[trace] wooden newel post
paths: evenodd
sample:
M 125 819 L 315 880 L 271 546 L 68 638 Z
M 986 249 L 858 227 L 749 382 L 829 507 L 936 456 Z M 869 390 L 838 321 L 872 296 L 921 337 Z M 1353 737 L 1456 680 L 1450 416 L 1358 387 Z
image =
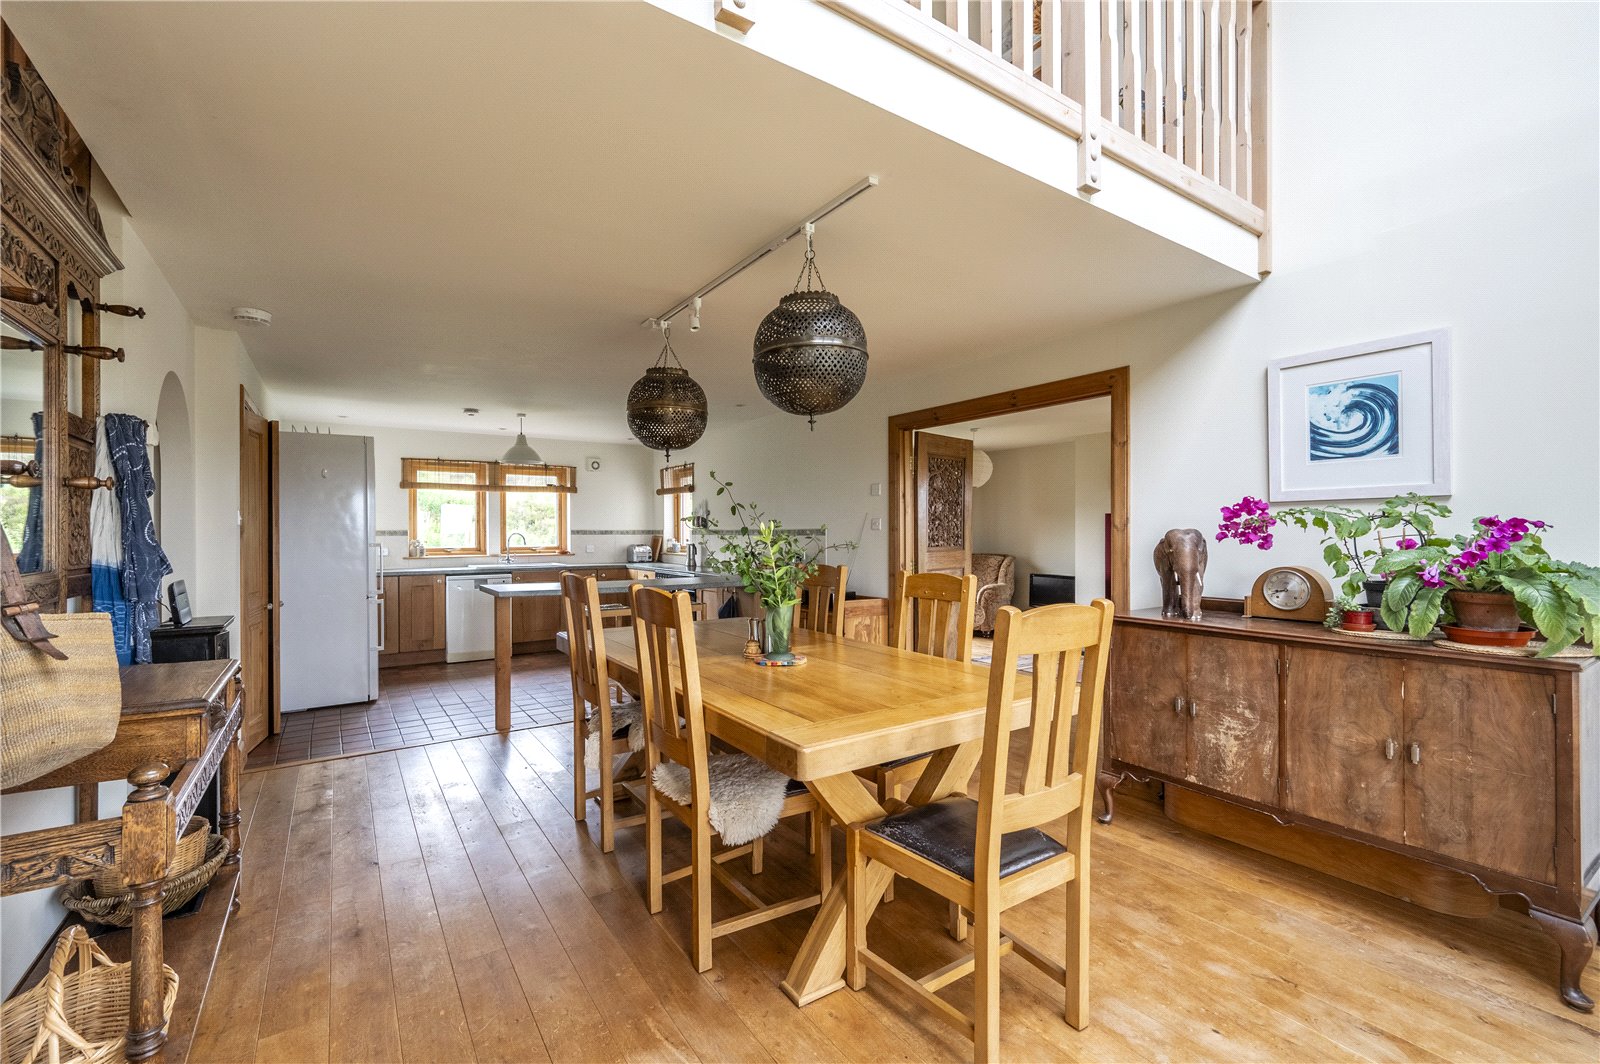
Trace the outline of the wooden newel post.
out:
M 132 909 L 131 983 L 126 1058 L 135 1061 L 150 1057 L 164 1045 L 162 903 L 165 893 L 164 882 L 173 854 L 176 839 L 168 788 L 161 782 L 170 774 L 168 764 L 154 761 L 131 772 L 127 779 L 135 788 L 123 807 L 122 842 L 119 869 L 130 884 L 130 901 Z

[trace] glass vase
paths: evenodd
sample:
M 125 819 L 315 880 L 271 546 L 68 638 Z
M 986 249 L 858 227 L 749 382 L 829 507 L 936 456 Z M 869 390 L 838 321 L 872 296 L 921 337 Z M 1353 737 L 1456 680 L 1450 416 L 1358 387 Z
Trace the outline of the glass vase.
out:
M 782 605 L 764 605 L 764 627 L 762 644 L 765 657 L 770 660 L 780 660 L 792 658 L 791 641 L 793 625 L 794 602 Z

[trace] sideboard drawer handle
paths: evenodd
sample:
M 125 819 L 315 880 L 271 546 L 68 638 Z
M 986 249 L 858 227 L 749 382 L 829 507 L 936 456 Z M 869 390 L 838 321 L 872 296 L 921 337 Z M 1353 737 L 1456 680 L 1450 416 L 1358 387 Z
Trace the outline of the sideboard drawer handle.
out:
M 1192 719 L 1197 716 L 1197 703 L 1193 700 L 1188 701 L 1188 709 L 1189 715 Z
M 1176 696 L 1173 701 L 1175 713 L 1181 716 L 1184 711 L 1185 701 L 1182 696 Z
M 1384 755 L 1387 760 L 1392 760 L 1396 757 L 1397 751 L 1397 742 L 1392 738 L 1386 738 L 1384 745 Z
M 1414 765 L 1419 765 L 1421 762 L 1421 751 L 1420 744 L 1416 742 L 1411 742 L 1408 748 L 1408 755 L 1410 762 Z

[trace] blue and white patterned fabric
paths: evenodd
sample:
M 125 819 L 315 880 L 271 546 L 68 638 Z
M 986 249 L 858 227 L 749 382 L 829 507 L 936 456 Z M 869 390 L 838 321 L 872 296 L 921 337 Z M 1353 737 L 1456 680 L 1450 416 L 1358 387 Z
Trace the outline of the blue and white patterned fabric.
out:
M 92 494 L 90 518 L 92 594 L 95 611 L 108 614 L 112 620 L 114 638 L 120 665 L 132 664 L 133 638 L 128 604 L 123 589 L 123 551 L 120 501 L 115 491 L 96 490 Z M 115 475 L 106 434 L 106 418 L 102 417 L 96 426 L 95 477 L 102 478 Z
M 111 461 L 117 480 L 116 492 L 120 503 L 123 553 L 123 592 L 128 605 L 132 647 L 131 663 L 139 664 L 151 662 L 150 630 L 160 624 L 159 601 L 162 579 L 173 570 L 157 539 L 149 499 L 157 489 L 146 446 L 147 429 L 144 420 L 129 414 L 107 414 L 104 420 Z

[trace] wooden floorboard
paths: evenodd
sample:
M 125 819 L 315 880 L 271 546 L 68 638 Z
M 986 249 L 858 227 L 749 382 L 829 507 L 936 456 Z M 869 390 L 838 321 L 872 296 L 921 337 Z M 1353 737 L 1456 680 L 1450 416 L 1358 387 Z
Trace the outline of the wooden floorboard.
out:
M 808 911 L 716 940 L 714 969 L 701 976 L 688 963 L 688 884 L 670 883 L 662 915 L 646 912 L 641 828 L 620 829 L 614 855 L 600 853 L 596 812 L 583 824 L 571 819 L 570 728 L 554 727 L 261 771 L 246 780 L 243 909 L 231 922 L 190 1053 L 191 1061 L 723 1061 L 966 1060 L 970 1044 L 879 978 L 797 1010 L 777 987 L 812 917 Z M 1091 1027 L 1078 1033 L 1063 1022 L 1061 990 L 1015 955 L 1002 961 L 1002 1050 L 1008 1059 L 1094 1061 L 1193 1060 L 1600 1061 L 1600 1020 L 1563 1008 L 1554 993 L 1555 947 L 1524 917 L 1509 911 L 1481 921 L 1448 919 L 1173 825 L 1147 802 L 1124 800 L 1115 824 L 1094 830 Z M 913 971 L 931 971 L 963 951 L 944 931 L 944 904 L 905 883 L 870 925 L 873 947 Z M 815 881 L 802 830 L 786 822 L 769 840 L 766 874 L 752 878 L 743 859 L 731 865 L 762 899 L 784 898 Z M 1005 925 L 1058 959 L 1065 948 L 1059 890 L 1013 909 Z M 686 858 L 686 832 L 666 825 L 667 861 Z M 738 912 L 738 900 L 717 889 L 718 915 Z M 1590 993 L 1600 992 L 1600 959 L 1585 974 Z M 968 1008 L 969 981 L 943 993 Z

